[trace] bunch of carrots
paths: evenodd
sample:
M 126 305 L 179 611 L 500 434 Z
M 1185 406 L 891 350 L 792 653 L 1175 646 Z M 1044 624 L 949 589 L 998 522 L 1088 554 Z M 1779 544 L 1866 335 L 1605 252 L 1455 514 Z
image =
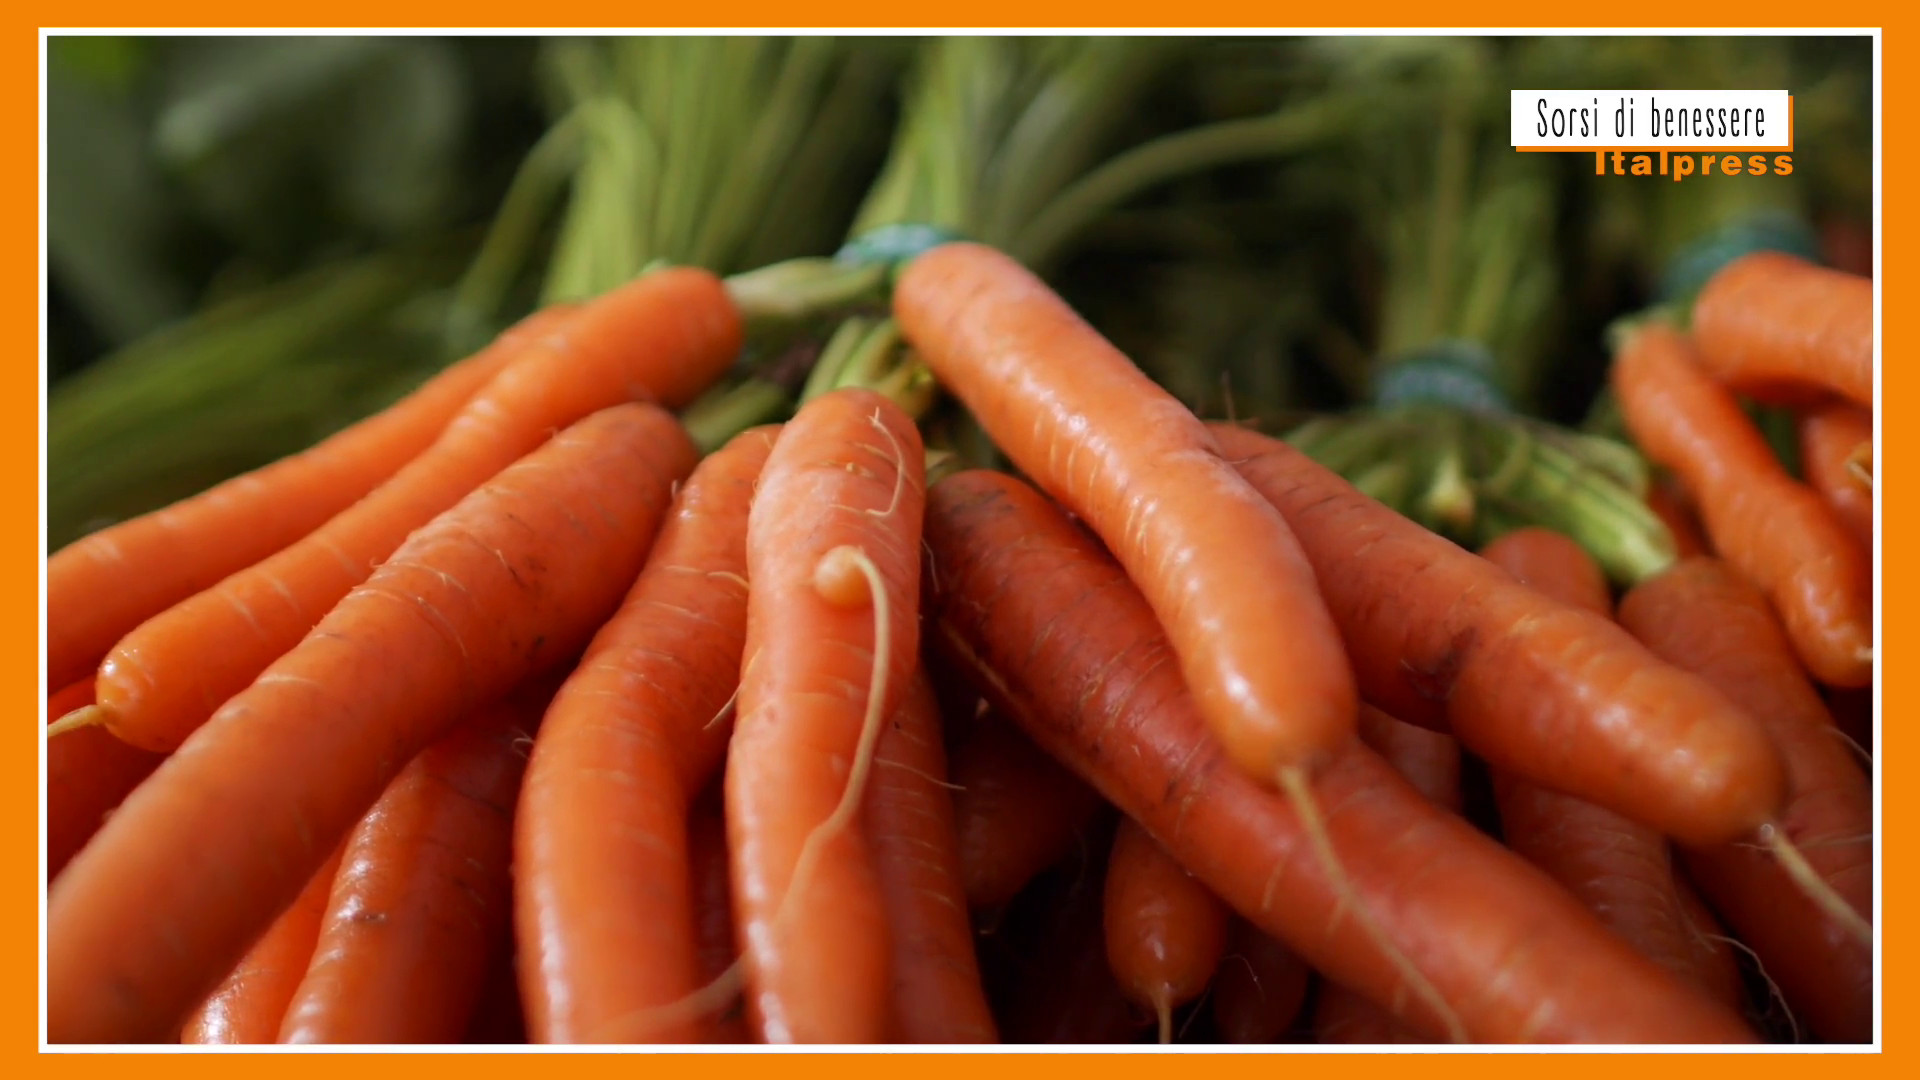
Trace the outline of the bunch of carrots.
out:
M 886 302 L 901 338 L 1016 472 L 976 468 L 929 449 L 908 407 L 857 384 L 815 395 L 784 421 L 731 432 L 703 456 L 678 413 L 727 375 L 754 314 L 737 289 L 703 269 L 656 268 L 600 295 L 542 309 L 392 407 L 297 455 L 72 544 L 49 558 L 47 1034 L 52 1043 L 965 1043 L 1035 1041 L 1720 1043 L 1874 1039 L 1872 808 L 1862 735 L 1835 717 L 1871 680 L 1872 299 L 1865 280 L 1773 255 L 1730 264 L 1701 295 L 1685 331 L 1645 321 L 1621 335 L 1613 385 L 1634 438 L 1673 478 L 1669 511 L 1693 554 L 1615 598 L 1593 557 L 1562 534 L 1526 527 L 1472 552 L 1379 504 L 1280 439 L 1200 417 L 1160 388 L 1015 257 L 954 240 L 897 257 Z M 1737 392 L 1803 409 L 1809 482 L 1788 476 L 1739 407 Z

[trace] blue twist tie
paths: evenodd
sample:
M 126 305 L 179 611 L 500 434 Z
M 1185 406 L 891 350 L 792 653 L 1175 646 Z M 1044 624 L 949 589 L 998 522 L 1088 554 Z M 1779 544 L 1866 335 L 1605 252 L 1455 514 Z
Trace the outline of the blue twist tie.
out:
M 1659 297 L 1662 302 L 1670 302 L 1693 295 L 1724 266 L 1741 257 L 1760 251 L 1783 252 L 1816 262 L 1820 261 L 1819 238 L 1810 225 L 1797 215 L 1776 211 L 1755 214 L 1730 223 L 1684 248 L 1668 264 L 1660 280 Z

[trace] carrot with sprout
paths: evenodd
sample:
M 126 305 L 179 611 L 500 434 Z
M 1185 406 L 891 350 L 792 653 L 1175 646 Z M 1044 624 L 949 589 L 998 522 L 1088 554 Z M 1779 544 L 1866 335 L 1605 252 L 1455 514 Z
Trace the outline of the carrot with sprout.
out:
M 490 945 L 509 924 L 512 813 L 533 728 L 552 688 L 537 684 L 483 709 L 409 762 L 351 834 L 312 956 L 278 1033 L 282 1043 L 416 1044 L 457 1042 L 472 1022 L 485 986 Z
M 917 674 L 878 740 L 863 813 L 866 837 L 872 849 L 886 918 L 886 935 L 892 943 L 892 1016 L 888 1042 L 902 1044 L 968 1044 L 997 1042 L 994 1022 L 981 981 L 961 876 L 937 705 L 925 676 Z
M 1865 771 L 1840 739 L 1817 692 L 1793 662 L 1791 648 L 1763 596 L 1722 562 L 1695 558 L 1631 590 L 1620 606 L 1620 621 L 1663 657 L 1714 682 L 1765 726 L 1787 762 L 1789 799 L 1774 828 L 1792 847 L 1747 843 L 1697 847 L 1685 854 L 1693 879 L 1782 991 L 1792 1010 L 1823 1038 L 1834 1042 L 1871 1042 L 1873 1017 L 1873 815 Z
M 357 501 L 433 443 L 459 409 L 497 373 L 558 324 L 571 308 L 557 306 L 536 312 L 504 332 L 489 346 L 446 369 L 388 408 L 337 433 L 309 449 L 224 482 L 200 494 L 77 540 L 47 559 L 48 678 L 60 686 L 91 672 L 120 639 L 150 618 L 293 543 Z
M 1534 782 L 1595 802 L 1677 837 L 1709 843 L 1751 836 L 1771 819 L 1784 799 L 1783 767 L 1764 730 L 1709 684 L 1662 661 L 1606 618 L 1544 598 L 1501 570 L 1357 492 L 1345 481 L 1281 441 L 1221 424 L 1215 431 L 1246 477 L 1286 515 L 1320 573 L 1324 592 L 1340 626 L 1369 700 L 1397 719 L 1449 732 L 1488 763 Z
M 692 466 L 696 450 L 673 417 L 652 405 L 635 404 L 604 410 L 570 427 L 420 530 L 293 649 L 222 709 L 137 790 L 53 885 L 47 912 L 47 1027 L 49 1042 L 136 1042 L 165 1036 L 244 952 L 348 833 L 408 761 L 478 706 L 575 654 L 617 604 L 619 586 L 636 576 L 674 485 Z
M 1717 926 L 1698 926 L 1683 894 L 1686 886 L 1677 871 L 1667 839 L 1657 831 L 1588 802 L 1495 771 L 1492 781 L 1504 843 L 1567 887 L 1614 932 L 1646 956 L 1733 1008 L 1742 1007 L 1744 995 L 1737 964 L 1729 950 L 1713 947 Z M 1572 539 L 1549 529 L 1529 528 L 1509 533 L 1487 546 L 1481 555 L 1528 587 L 1556 601 L 1612 618 L 1612 598 L 1600 566 Z
M 163 761 L 163 756 L 126 745 L 105 731 L 95 729 L 49 741 L 46 748 L 47 876 L 51 882 L 90 840 L 109 814 Z M 48 716 L 54 720 L 93 703 L 93 679 L 90 675 L 48 698 Z
M 906 414 L 879 394 L 849 388 L 810 401 L 785 426 L 766 464 L 748 517 L 748 623 L 735 726 L 724 777 L 738 940 L 742 943 L 748 1016 L 761 1041 L 861 1043 L 885 1039 L 890 1009 L 892 943 L 872 844 L 857 825 L 883 723 L 905 696 L 917 664 L 920 538 L 925 457 L 918 432 Z
M 1228 934 L 1228 947 L 1210 990 L 1212 1019 L 1220 1037 L 1229 1044 L 1271 1044 L 1279 1041 L 1291 1029 L 1305 1002 L 1311 980 L 1311 971 L 1289 948 L 1236 915 Z
M 524 953 L 521 977 L 531 1037 L 539 1043 L 702 1041 L 712 1033 L 701 1015 L 662 1022 L 656 1011 L 692 993 L 706 981 L 695 948 L 696 899 L 690 887 L 687 810 L 721 765 L 732 728 L 730 705 L 739 677 L 747 627 L 746 541 L 749 504 L 778 429 L 760 427 L 737 436 L 700 463 L 680 490 L 645 565 L 612 618 L 600 629 L 548 709 L 533 748 L 516 818 L 515 924 Z
M 701 270 L 675 268 L 651 273 L 584 304 L 570 317 L 545 329 L 459 411 L 438 440 L 372 493 L 298 542 L 145 622 L 116 645 L 101 665 L 96 711 L 74 721 L 101 724 L 132 745 L 168 752 L 292 647 L 417 529 L 560 430 L 598 410 L 638 399 L 678 407 L 725 371 L 741 344 L 740 320 L 718 279 Z
M 1130 816 L 1231 907 L 1331 977 L 1354 987 L 1430 1037 L 1492 1042 L 1740 1042 L 1754 1039 L 1739 1019 L 1621 944 L 1559 887 L 1457 817 L 1432 806 L 1356 739 L 1322 771 L 1313 788 L 1326 832 L 1347 856 L 1352 893 L 1333 882 L 1297 807 L 1240 771 L 1211 738 L 1182 679 L 1166 636 L 1123 570 L 1043 496 L 1010 477 L 968 471 L 944 479 L 930 495 L 926 532 L 931 564 L 938 567 L 937 600 L 928 611 L 932 639 L 1022 729 Z M 1355 895 L 1379 915 L 1383 930 L 1441 996 L 1443 1007 L 1409 991 L 1402 972 L 1346 914 Z
M 955 825 L 965 895 L 971 908 L 990 909 L 1004 906 L 1041 873 L 1064 857 L 1081 839 L 1103 805 L 1097 793 L 1039 749 L 1009 721 L 990 713 L 977 719 L 955 751 L 951 771 Z
M 1665 326 L 1647 325 L 1630 332 L 1615 356 L 1610 377 L 1632 435 L 1650 458 L 1674 470 L 1697 499 L 1715 552 L 1765 590 L 1781 617 L 1802 663 L 1822 682 L 1847 687 L 1866 685 L 1873 673 L 1870 558 L 1820 496 L 1785 473 L 1761 434 L 1728 391 L 1714 383 L 1694 362 L 1695 352 L 1685 336 Z
M 273 923 L 214 992 L 199 1006 L 183 1027 L 181 1042 L 193 1044 L 249 1045 L 272 1044 L 313 953 L 341 857 L 337 850 L 316 872 L 296 900 Z
M 1863 485 L 1850 464 L 1861 447 L 1872 448 L 1872 414 L 1859 406 L 1840 402 L 1831 402 L 1805 410 L 1798 418 L 1797 433 L 1802 470 L 1809 485 L 1820 494 L 1863 547 L 1871 551 L 1873 544 L 1873 501 L 1870 486 Z
M 1803 402 L 1832 392 L 1862 406 L 1873 404 L 1874 302 L 1872 280 L 1780 252 L 1755 252 L 1727 264 L 1704 286 L 1692 308 L 1691 328 L 1699 344 L 1702 364 L 1716 379 L 1745 394 L 1773 402 Z
M 1212 980 L 1225 950 L 1229 910 L 1163 849 L 1131 818 L 1121 820 L 1107 865 L 1103 911 L 1108 963 L 1130 1000 L 1156 1017 L 1160 1043 L 1173 1042 L 1173 1011 L 1198 997 Z

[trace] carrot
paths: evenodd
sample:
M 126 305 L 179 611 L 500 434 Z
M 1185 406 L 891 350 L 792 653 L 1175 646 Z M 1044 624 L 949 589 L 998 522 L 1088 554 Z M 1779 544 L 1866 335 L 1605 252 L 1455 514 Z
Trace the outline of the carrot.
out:
M 1032 744 L 1013 724 L 991 713 L 978 719 L 955 751 L 951 773 L 959 859 L 967 902 L 975 909 L 994 909 L 1008 903 L 1038 875 L 1068 854 L 1097 816 L 1102 803 L 1096 792 Z
M 76 853 L 86 845 L 107 817 L 136 786 L 145 780 L 164 758 L 126 745 L 103 730 L 89 730 L 51 741 L 46 746 L 47 790 L 47 880 L 57 878 Z M 48 716 L 55 719 L 92 703 L 94 678 L 87 676 L 48 699 Z
M 467 403 L 435 443 L 374 492 L 297 543 L 149 620 L 118 643 L 100 667 L 99 713 L 88 717 L 131 744 L 158 751 L 170 751 L 217 709 L 292 647 L 414 531 L 560 430 L 600 409 L 635 399 L 679 406 L 723 371 L 741 344 L 740 321 L 717 278 L 696 269 L 671 269 L 652 273 L 585 304 L 563 324 L 550 329 Z
M 169 1029 L 234 963 L 411 759 L 476 706 L 577 653 L 639 568 L 675 481 L 689 470 L 696 451 L 671 416 L 652 406 L 635 404 L 602 411 L 565 431 L 416 533 L 297 646 L 219 712 L 139 788 L 54 884 L 48 907 L 47 1038 L 61 1043 L 151 1039 Z
M 486 707 L 411 760 L 351 834 L 310 964 L 278 1032 L 282 1043 L 410 1044 L 458 1042 L 476 1014 L 487 971 L 488 947 L 509 924 L 511 822 L 532 728 L 552 689 L 537 685 Z
M 1211 989 L 1211 1011 L 1216 1029 L 1225 1042 L 1236 1044 L 1268 1044 L 1278 1042 L 1291 1028 L 1305 1002 L 1311 974 L 1307 967 L 1289 948 L 1235 915 L 1228 935 L 1228 946 Z
M 1789 799 L 1777 828 L 1801 854 L 1802 869 L 1769 846 L 1742 844 L 1701 846 L 1685 856 L 1693 877 L 1784 994 L 1788 1003 L 1820 1037 L 1837 1042 L 1872 1041 L 1873 954 L 1861 932 L 1872 916 L 1873 860 L 1871 797 L 1865 775 L 1839 737 L 1815 689 L 1793 663 L 1791 649 L 1762 596 L 1723 563 L 1698 558 L 1682 563 L 1631 591 L 1621 604 L 1620 621 L 1663 657 L 1714 682 L 1764 724 L 1788 763 Z M 1823 888 L 1806 888 L 1809 873 Z
M 935 642 L 1027 733 L 1137 822 L 1230 906 L 1317 968 L 1362 991 L 1426 1033 L 1451 1034 L 1442 1010 L 1406 992 L 1399 972 L 1344 913 L 1347 895 L 1332 882 L 1297 809 L 1237 769 L 1208 735 L 1149 606 L 1093 542 L 1034 491 L 1002 475 L 966 471 L 943 480 L 930 495 L 926 532 L 932 564 L 939 567 L 937 600 L 927 610 Z M 1753 1039 L 1738 1019 L 1622 946 L 1557 886 L 1457 818 L 1433 807 L 1356 740 L 1321 773 L 1314 786 L 1327 831 L 1348 857 L 1354 890 L 1380 917 L 1396 945 L 1441 994 L 1467 1037 L 1478 1041 L 1715 1042 Z
M 1683 889 L 1665 836 L 1602 807 L 1495 771 L 1493 778 L 1503 837 L 1508 846 L 1563 884 L 1612 930 L 1641 953 L 1734 1009 L 1745 1001 L 1736 962 L 1728 951 L 1714 950 L 1705 935 L 1718 933 L 1717 926 L 1697 926 L 1681 895 Z M 1484 549 L 1482 555 L 1523 584 L 1556 601 L 1611 618 L 1613 604 L 1604 574 L 1595 561 L 1572 539 L 1547 529 L 1529 528 L 1507 534 Z
M 752 493 L 778 429 L 757 429 L 741 434 L 700 463 L 679 493 L 641 574 L 553 700 L 535 742 L 516 818 L 515 922 L 524 953 L 521 979 L 532 1039 L 542 1044 L 658 1039 L 694 1043 L 710 1035 L 695 1016 L 681 1023 L 652 1025 L 649 1010 L 679 1000 L 703 984 L 693 931 L 696 915 L 688 859 L 688 807 L 720 767 L 731 730 L 729 704 L 738 681 L 746 632 L 746 525 Z
M 1830 391 L 1862 406 L 1873 404 L 1874 299 L 1870 278 L 1835 270 L 1780 252 L 1756 252 L 1730 263 L 1711 278 L 1693 305 L 1691 324 L 1705 369 L 1724 384 L 1753 397 L 1778 402 L 1800 402 Z
M 1369 700 L 1399 720 L 1450 732 L 1489 765 L 1610 808 L 1679 837 L 1710 843 L 1752 835 L 1780 807 L 1785 785 L 1776 751 L 1755 723 L 1705 682 L 1663 663 L 1617 626 L 1596 614 L 1548 601 L 1492 565 L 1392 512 L 1282 442 L 1222 424 L 1216 434 L 1254 486 L 1286 515 L 1316 568 Z
M 1674 541 L 1676 558 L 1684 558 L 1711 553 L 1711 548 L 1703 534 L 1693 502 L 1672 478 L 1662 476 L 1651 485 L 1646 496 L 1647 504 L 1666 526 Z
M 1273 784 L 1334 754 L 1355 729 L 1356 692 L 1339 637 L 1316 589 L 1315 574 L 1283 520 L 1234 473 L 1203 424 L 1179 401 L 1153 383 L 1040 281 L 1005 254 L 973 244 L 947 244 L 909 263 L 894 292 L 895 311 L 906 337 L 1015 464 L 1099 534 L 1139 586 L 1168 632 L 1204 716 L 1233 759 L 1251 774 Z
M 1315 1041 L 1322 1044 L 1345 1045 L 1420 1045 L 1432 1042 L 1417 1031 L 1395 1020 L 1392 1015 L 1362 996 L 1334 983 L 1323 983 L 1317 996 L 1312 1021 Z
M 704 796 L 696 802 L 690 821 L 688 846 L 695 900 L 695 938 L 701 980 L 709 982 L 723 978 L 738 954 L 733 932 L 729 858 L 720 792 L 715 788 L 711 798 Z M 713 1040 L 736 1044 L 750 1042 L 743 1016 L 735 1009 L 716 1019 Z
M 1839 402 L 1831 402 L 1803 411 L 1797 423 L 1802 470 L 1809 485 L 1828 503 L 1832 510 L 1864 548 L 1871 552 L 1874 535 L 1872 490 L 1862 485 L 1848 463 L 1863 444 L 1870 449 L 1873 436 L 1871 413 L 1861 407 Z
M 1613 361 L 1612 382 L 1632 435 L 1650 457 L 1674 470 L 1698 500 L 1714 550 L 1768 593 L 1802 662 L 1819 680 L 1838 686 L 1866 685 L 1872 673 L 1871 567 L 1868 557 L 1818 495 L 1785 473 L 1756 427 L 1726 390 L 1714 384 L 1693 362 L 1694 351 L 1684 336 L 1669 328 L 1648 324 L 1628 336 Z
M 1172 1011 L 1197 998 L 1213 978 L 1225 949 L 1229 910 L 1132 820 L 1123 818 L 1116 833 L 1105 880 L 1104 925 L 1108 961 L 1118 982 L 1134 1003 L 1156 1016 L 1161 1044 L 1173 1042 Z
M 762 1042 L 865 1043 L 885 1038 L 891 981 L 884 903 L 871 845 L 854 825 L 883 720 L 898 706 L 917 663 L 920 537 L 925 455 L 913 422 L 886 398 L 865 390 L 840 390 L 814 399 L 786 425 L 767 463 L 749 515 L 747 554 L 751 590 L 735 732 L 728 753 L 725 784 L 738 939 L 743 943 L 748 1014 Z
M 917 675 L 875 747 L 875 769 L 864 804 L 865 829 L 877 869 L 889 939 L 892 943 L 893 1011 L 888 1042 L 910 1044 L 966 1044 L 998 1041 L 981 980 L 963 890 L 936 703 L 925 675 Z
M 91 534 L 67 546 L 47 560 L 48 678 L 63 686 L 92 671 L 119 639 L 151 617 L 290 545 L 357 501 L 434 442 L 457 411 L 499 371 L 557 325 L 570 309 L 562 304 L 533 313 L 476 354 L 447 368 L 392 406 L 333 435 L 309 449 L 220 484 L 196 496 Z
M 312 956 L 324 912 L 342 857 L 337 850 L 315 873 L 294 903 L 281 913 L 230 974 L 185 1023 L 180 1041 L 193 1044 L 255 1045 L 273 1043 L 289 1003 Z

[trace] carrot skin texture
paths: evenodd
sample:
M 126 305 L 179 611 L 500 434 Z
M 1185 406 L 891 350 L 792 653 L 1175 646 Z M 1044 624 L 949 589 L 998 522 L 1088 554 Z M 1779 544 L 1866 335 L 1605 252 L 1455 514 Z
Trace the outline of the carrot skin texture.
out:
M 882 1042 L 888 1022 L 891 948 L 872 848 L 858 827 L 841 830 L 825 842 L 808 878 L 789 899 L 799 858 L 813 830 L 828 821 L 843 798 L 866 716 L 874 663 L 887 665 L 887 699 L 877 704 L 883 717 L 897 707 L 917 666 L 921 519 L 924 500 L 924 450 L 910 418 L 882 396 L 863 390 L 840 390 L 813 400 L 785 425 L 764 468 L 748 519 L 748 636 L 724 783 L 738 939 L 744 948 L 749 1021 L 763 1042 Z M 862 551 L 878 572 L 891 620 L 889 642 L 874 642 L 877 597 L 858 607 L 831 602 L 817 588 L 816 571 L 829 554 L 849 547 Z
M 350 835 L 309 966 L 279 1028 L 280 1043 L 381 1044 L 454 1043 L 469 1029 L 484 990 L 491 945 L 509 925 L 512 812 L 525 764 L 524 743 L 546 700 L 530 690 L 488 706 L 412 759 Z
M 1802 468 L 1809 485 L 1818 492 L 1865 550 L 1872 551 L 1874 533 L 1872 492 L 1863 487 L 1848 468 L 1847 461 L 1862 444 L 1872 444 L 1872 413 L 1860 407 L 1840 402 L 1828 402 L 1805 411 L 1798 420 L 1798 438 Z
M 1783 768 L 1772 745 L 1755 723 L 1707 683 L 1661 662 L 1623 630 L 1602 617 L 1544 599 L 1489 563 L 1390 511 L 1281 441 L 1220 424 L 1215 432 L 1244 475 L 1285 514 L 1315 564 L 1369 701 L 1399 720 L 1449 732 L 1490 765 L 1613 809 L 1675 836 L 1711 843 L 1747 836 L 1773 816 L 1784 796 Z
M 937 704 L 924 676 L 917 677 L 876 745 L 876 767 L 863 805 L 867 838 L 873 849 L 893 950 L 893 1015 L 889 1042 L 905 1044 L 973 1044 L 999 1041 L 979 972 L 956 846 L 952 801 L 945 784 L 946 771 Z
M 1098 815 L 1102 804 L 1098 794 L 1034 745 L 1011 722 L 990 713 L 976 721 L 954 753 L 951 776 L 959 858 L 967 901 L 975 909 L 997 908 L 1009 902 L 1036 877 L 1067 854 Z
M 688 863 L 688 808 L 720 767 L 732 727 L 727 705 L 738 683 L 746 632 L 746 528 L 751 496 L 778 429 L 760 428 L 743 433 L 700 463 L 680 490 L 640 575 L 553 700 L 536 738 L 516 817 L 515 924 L 523 952 L 520 976 L 531 1038 L 538 1043 L 704 1040 L 708 1032 L 697 1022 L 662 1027 L 648 1024 L 646 1012 L 692 994 L 704 982 L 693 945 L 696 913 Z
M 47 771 L 47 880 L 58 877 L 72 857 L 87 844 L 106 818 L 132 790 L 152 773 L 164 757 L 124 744 L 101 728 L 85 728 L 48 740 L 46 747 Z M 92 704 L 94 679 L 88 675 L 48 699 L 48 720 L 56 720 L 74 710 Z
M 1793 664 L 1790 646 L 1762 595 L 1721 562 L 1699 559 L 1686 561 L 1631 591 L 1621 604 L 1620 621 L 1666 658 L 1715 682 L 1756 717 L 1780 746 L 1788 765 L 1790 799 L 1777 822 L 1816 873 L 1862 916 L 1872 920 L 1872 810 L 1867 777 L 1839 738 L 1815 689 Z M 1684 857 L 1694 880 L 1779 986 L 1793 1011 L 1824 1040 L 1862 1043 L 1872 1039 L 1873 959 L 1871 949 L 1826 918 L 1767 853 L 1739 843 L 1689 850 Z
M 1290 1030 L 1306 999 L 1312 972 L 1289 948 L 1235 915 L 1229 934 L 1229 945 L 1210 992 L 1212 1017 L 1222 1040 L 1232 1044 L 1248 1045 L 1276 1043 Z
M 1873 403 L 1873 292 L 1869 278 L 1828 268 L 1779 252 L 1755 252 L 1727 265 L 1705 285 L 1694 305 L 1690 322 L 1706 369 L 1719 381 L 1757 398 L 1782 403 L 1802 401 L 1830 392 L 1867 407 Z
M 1791 479 L 1732 395 L 1698 367 L 1689 339 L 1672 329 L 1651 324 L 1632 333 L 1613 360 L 1611 380 L 1632 436 L 1651 459 L 1673 470 L 1697 499 L 1714 551 L 1763 589 L 1780 615 L 1801 661 L 1822 682 L 1845 687 L 1867 685 L 1872 675 L 1871 559 L 1824 501 L 1811 489 Z
M 1641 953 L 1735 1010 L 1745 1002 L 1738 969 L 1729 950 L 1713 950 L 1702 935 L 1719 932 L 1717 926 L 1698 926 L 1686 902 L 1667 839 L 1657 831 L 1588 802 L 1495 771 L 1493 783 L 1505 844 L 1567 887 L 1612 930 Z M 1526 586 L 1556 601 L 1612 618 L 1612 599 L 1603 572 L 1578 544 L 1562 534 L 1538 528 L 1512 532 L 1484 548 L 1482 555 Z
M 294 896 L 408 761 L 475 707 L 577 652 L 618 599 L 607 583 L 633 579 L 665 509 L 670 487 L 692 467 L 696 452 L 675 419 L 653 406 L 635 404 L 602 411 L 562 433 L 424 528 L 247 691 L 235 697 L 139 788 L 54 884 L 48 907 L 48 1031 L 51 1042 L 103 1042 L 148 1040 L 167 1032 L 243 953 L 248 944 Z M 155 930 L 174 943 L 160 964 L 143 936 Z M 245 875 L 246 888 L 230 887 L 236 873 Z
M 1107 867 L 1103 911 L 1108 961 L 1117 981 L 1135 1004 L 1153 1014 L 1167 1014 L 1198 997 L 1215 974 L 1225 950 L 1229 915 L 1227 907 L 1168 854 L 1141 826 L 1129 818 L 1121 820 Z
M 1411 995 L 1399 995 L 1396 970 L 1351 921 L 1332 919 L 1340 898 L 1288 804 L 1235 768 L 1206 733 L 1150 610 L 1120 569 L 1038 494 L 1009 478 L 973 471 L 949 476 L 931 494 L 927 530 L 931 558 L 940 568 L 940 602 L 929 613 L 938 644 L 1041 746 L 1096 787 L 1239 913 L 1295 950 L 1307 962 L 1391 1007 L 1400 996 L 1405 1020 L 1432 1031 L 1440 1023 Z M 1405 954 L 1448 997 L 1474 1041 L 1677 1042 L 1749 1041 L 1754 1037 L 1731 1013 L 1692 992 L 1615 940 L 1556 885 L 1458 819 L 1432 807 L 1357 740 L 1319 776 L 1313 788 L 1355 888 Z
M 118 640 L 149 618 L 290 545 L 348 507 L 429 446 L 464 403 L 537 335 L 552 327 L 569 309 L 560 305 L 533 313 L 470 358 L 457 362 L 390 407 L 339 432 L 307 450 L 225 482 L 189 499 L 83 537 L 47 559 L 49 681 L 62 686 L 93 670 Z
M 1311 769 L 1342 746 L 1356 728 L 1357 695 L 1350 666 L 1316 584 L 1314 571 L 1285 522 L 1224 461 L 1206 426 L 1089 326 L 1040 280 L 1003 253 L 974 244 L 947 244 L 914 259 L 895 288 L 894 309 L 906 338 L 1019 468 L 1100 535 L 1145 594 L 1173 640 L 1184 673 L 1208 722 L 1240 767 L 1270 784 L 1287 768 Z
M 157 751 L 170 750 L 301 639 L 416 530 L 561 430 L 601 409 L 640 399 L 677 407 L 722 373 L 740 346 L 739 320 L 717 279 L 701 270 L 672 269 L 644 276 L 584 305 L 569 318 L 535 337 L 524 352 L 467 403 L 436 442 L 373 492 L 299 542 L 196 595 L 144 624 L 120 642 L 101 665 L 100 704 L 109 712 L 107 727 L 127 742 Z
M 184 1024 L 181 1041 L 194 1044 L 257 1045 L 273 1043 L 285 1013 L 313 954 L 328 900 L 341 859 L 337 852 L 322 865 L 292 905 L 280 915 L 234 970 Z

